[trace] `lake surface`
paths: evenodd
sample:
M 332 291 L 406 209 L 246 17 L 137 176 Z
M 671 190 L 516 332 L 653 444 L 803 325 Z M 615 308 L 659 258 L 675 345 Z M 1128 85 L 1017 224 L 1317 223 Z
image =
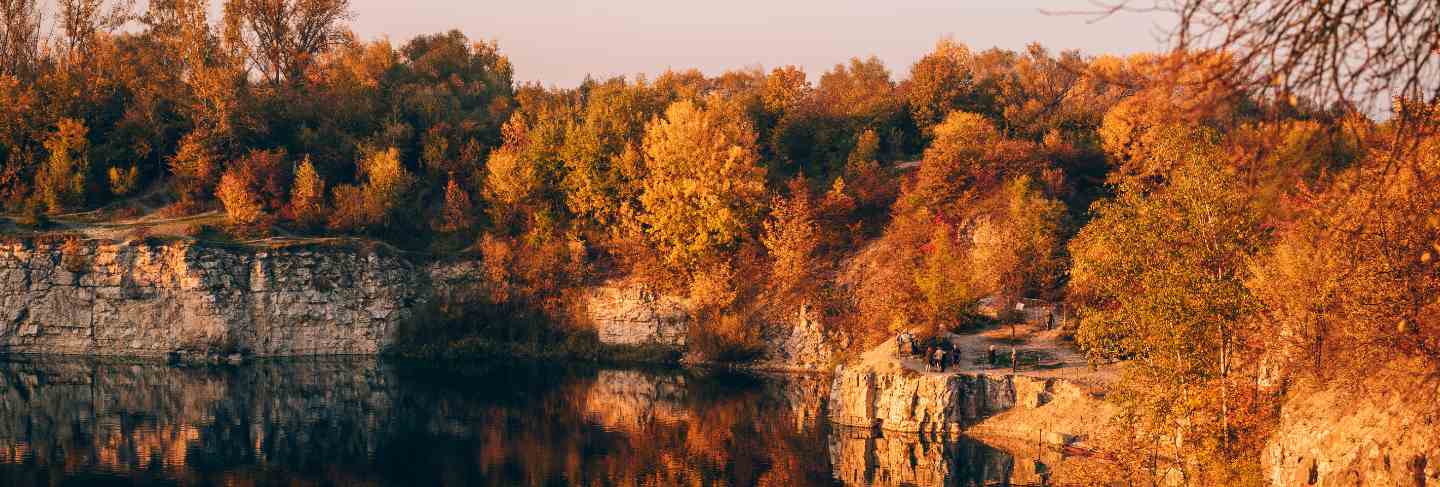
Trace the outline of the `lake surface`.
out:
M 264 361 L 237 366 L 175 366 L 151 361 L 13 356 L 0 360 L 0 486 L 63 485 L 753 485 L 810 486 L 847 485 L 1006 485 L 1012 478 L 1037 479 L 1032 463 L 968 438 L 945 441 L 832 427 L 822 418 L 828 379 L 820 377 L 522 364 L 428 363 L 355 358 Z

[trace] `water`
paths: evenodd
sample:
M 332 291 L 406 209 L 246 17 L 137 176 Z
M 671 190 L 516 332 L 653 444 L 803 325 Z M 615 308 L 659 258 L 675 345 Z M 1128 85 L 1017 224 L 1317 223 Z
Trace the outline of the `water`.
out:
M 511 364 L 411 363 L 362 358 L 267 361 L 239 366 L 182 367 L 146 361 L 44 357 L 11 357 L 0 362 L 0 485 L 786 485 L 990 485 L 1033 474 L 1028 462 L 974 440 L 931 441 L 912 435 L 888 435 L 831 427 L 822 419 L 826 380 L 816 377 Z

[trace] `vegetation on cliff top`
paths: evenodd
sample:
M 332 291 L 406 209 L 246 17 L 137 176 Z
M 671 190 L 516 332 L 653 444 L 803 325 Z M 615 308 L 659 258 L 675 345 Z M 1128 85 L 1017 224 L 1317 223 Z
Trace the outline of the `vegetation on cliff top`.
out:
M 1436 21 L 1434 9 L 1403 12 L 1393 3 L 1332 16 L 1318 3 L 1297 23 L 1249 9 L 1247 2 L 1175 2 L 1185 23 L 1173 53 L 1119 57 L 1030 49 L 974 51 L 948 38 L 897 77 L 876 58 L 855 58 L 812 79 L 798 67 L 589 80 L 572 90 L 519 84 L 498 45 L 471 41 L 458 31 L 417 37 L 400 45 L 358 39 L 346 29 L 347 0 L 229 1 L 215 23 L 204 0 L 151 1 L 142 12 L 102 8 L 103 0 L 61 0 L 53 35 L 41 35 L 41 4 L 20 0 L 0 14 L 0 204 L 24 225 L 77 218 L 66 212 L 103 207 L 111 215 L 195 215 L 218 209 L 230 236 L 354 235 L 433 254 L 476 253 L 484 258 L 484 309 L 437 309 L 428 344 L 485 350 L 578 339 L 579 334 L 526 325 L 568 316 L 574 288 L 613 275 L 636 276 L 656 290 L 689 295 L 701 315 L 693 343 L 710 357 L 740 357 L 758 345 L 760 325 L 787 317 L 803 302 L 823 310 L 826 326 L 864 346 L 913 326 L 952 327 L 967 323 L 982 297 L 996 296 L 1002 309 L 1021 297 L 1064 299 L 1077 311 L 1076 340 L 1095 360 L 1129 360 L 1119 397 L 1139 439 L 1173 449 L 1135 462 L 1145 468 L 1172 457 L 1198 483 L 1254 480 L 1257 452 L 1288 379 L 1343 380 L 1375 364 L 1409 357 L 1440 364 L 1440 197 L 1432 189 L 1440 170 L 1433 62 L 1434 31 L 1395 23 Z M 1311 54 L 1316 45 L 1332 49 L 1370 62 L 1351 66 Z M 1356 95 L 1397 95 L 1384 117 Z M 1387 39 L 1386 48 L 1370 49 L 1369 32 Z

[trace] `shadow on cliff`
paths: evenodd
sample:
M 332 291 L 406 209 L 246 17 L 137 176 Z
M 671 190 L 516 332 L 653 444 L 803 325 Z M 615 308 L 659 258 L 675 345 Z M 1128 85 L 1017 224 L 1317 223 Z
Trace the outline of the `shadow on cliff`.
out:
M 383 352 L 388 355 L 414 357 L 459 359 L 504 357 L 551 361 L 556 360 L 620 363 L 679 364 L 680 353 L 667 347 L 602 344 L 593 328 L 577 326 L 555 317 L 557 312 L 525 303 L 496 303 L 478 298 L 461 304 L 427 303 L 418 307 L 410 318 L 400 324 L 394 344 Z

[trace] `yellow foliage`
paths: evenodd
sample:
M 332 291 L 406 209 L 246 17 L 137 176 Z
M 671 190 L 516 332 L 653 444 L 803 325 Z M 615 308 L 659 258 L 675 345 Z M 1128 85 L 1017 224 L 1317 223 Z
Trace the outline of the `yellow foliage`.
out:
M 765 169 L 759 165 L 755 132 L 744 120 L 724 116 L 719 112 L 700 107 L 688 100 L 670 105 L 663 118 L 654 119 L 647 128 L 644 139 L 646 174 L 640 199 L 643 209 L 640 219 L 646 226 L 647 237 L 658 246 L 668 262 L 679 268 L 688 269 L 749 237 L 760 214 L 762 198 L 765 192 Z
M 216 195 L 223 205 L 225 209 L 228 221 L 233 225 L 249 226 L 260 221 L 263 215 L 258 196 L 251 188 L 253 182 L 248 180 L 238 171 L 232 170 L 226 172 L 221 178 L 218 186 Z
M 305 226 L 310 226 L 318 224 L 324 220 L 326 211 L 325 204 L 325 181 L 319 176 L 308 157 L 296 167 L 289 208 L 291 218 L 296 222 Z

